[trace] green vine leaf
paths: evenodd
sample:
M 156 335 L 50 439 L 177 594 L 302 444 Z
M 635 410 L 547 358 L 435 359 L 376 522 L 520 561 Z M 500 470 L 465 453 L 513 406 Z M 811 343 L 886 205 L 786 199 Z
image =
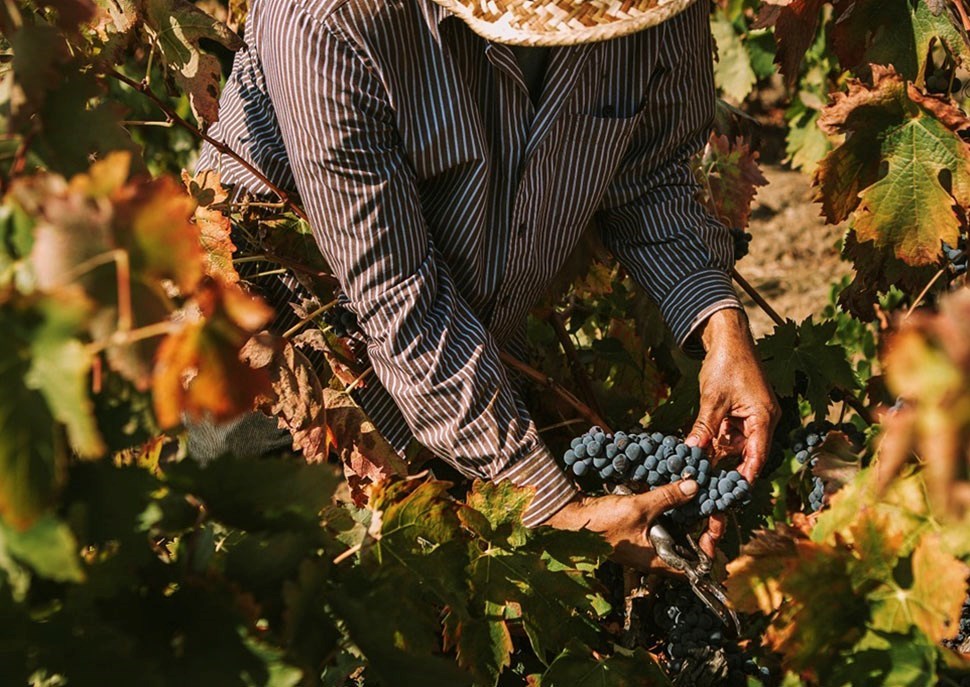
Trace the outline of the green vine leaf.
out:
M 570 642 L 566 649 L 551 663 L 548 669 L 536 683 L 536 687 L 602 687 L 607 684 L 611 687 L 663 687 L 671 684 L 654 658 L 640 647 L 632 652 L 619 651 L 607 658 L 601 657 L 577 640 Z
M 73 533 L 67 524 L 52 515 L 45 515 L 28 529 L 21 531 L 8 527 L 0 520 L 0 549 L 5 551 L 31 568 L 38 576 L 60 582 L 83 582 L 86 576 L 78 555 L 79 548 Z
M 844 347 L 831 343 L 836 331 L 837 323 L 833 321 L 816 324 L 809 318 L 797 326 L 793 321 L 777 327 L 774 332 L 759 342 L 759 349 L 768 379 L 772 382 L 778 395 L 784 397 L 800 395 L 808 402 L 818 417 L 824 417 L 831 402 L 829 395 L 834 388 L 854 389 L 858 383 Z
M 823 113 L 821 124 L 829 133 L 846 135 L 846 141 L 821 162 L 814 177 L 828 222 L 839 223 L 854 214 L 853 230 L 860 243 L 872 242 L 876 248 L 891 248 L 896 258 L 914 268 L 939 262 L 942 241 L 957 245 L 961 223 L 953 205 L 970 208 L 970 146 L 958 133 L 970 127 L 970 121 L 951 104 L 921 92 L 891 68 L 873 66 L 873 87 L 853 80 L 847 94 L 838 94 Z

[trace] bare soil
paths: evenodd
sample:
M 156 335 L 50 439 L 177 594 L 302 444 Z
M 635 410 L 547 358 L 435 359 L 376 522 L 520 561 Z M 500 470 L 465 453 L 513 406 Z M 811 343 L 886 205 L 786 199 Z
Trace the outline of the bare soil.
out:
M 831 285 L 850 272 L 849 264 L 840 259 L 838 245 L 845 228 L 826 225 L 820 213 L 820 206 L 812 201 L 813 190 L 809 176 L 778 165 L 766 165 L 763 170 L 770 183 L 761 189 L 755 201 L 749 231 L 753 236 L 749 255 L 737 265 L 738 272 L 752 283 L 782 317 L 799 321 L 811 314 L 819 312 L 828 302 Z M 773 330 L 774 322 L 755 304 L 742 293 L 742 299 L 748 312 L 754 334 L 760 336 Z

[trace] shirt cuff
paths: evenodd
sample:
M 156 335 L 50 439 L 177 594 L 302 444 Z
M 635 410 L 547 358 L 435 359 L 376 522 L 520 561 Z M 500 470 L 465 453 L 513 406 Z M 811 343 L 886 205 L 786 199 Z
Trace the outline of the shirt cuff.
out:
M 493 479 L 494 483 L 507 480 L 520 487 L 533 487 L 537 490 L 535 496 L 523 518 L 523 523 L 528 527 L 536 527 L 544 522 L 576 497 L 578 492 L 546 447 L 540 446 L 511 466 L 498 473 Z
M 710 316 L 719 310 L 730 308 L 742 308 L 729 274 L 723 270 L 712 268 L 707 268 L 686 276 L 667 296 L 661 306 L 663 316 L 675 339 L 685 352 L 692 357 L 703 358 L 705 352 L 696 331 Z

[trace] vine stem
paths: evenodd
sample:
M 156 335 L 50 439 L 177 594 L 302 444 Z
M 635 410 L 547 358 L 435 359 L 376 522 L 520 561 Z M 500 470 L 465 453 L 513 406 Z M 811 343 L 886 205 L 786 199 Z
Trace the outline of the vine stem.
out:
M 89 344 L 86 348 L 87 353 L 92 356 L 96 355 L 110 347 L 114 346 L 129 345 L 136 342 L 170 334 L 176 331 L 180 327 L 171 321 L 163 321 L 133 330 L 125 331 L 117 331 L 105 339 Z
M 506 352 L 502 351 L 500 357 L 503 363 L 537 383 L 544 386 L 573 408 L 592 425 L 599 425 L 606 433 L 611 431 L 605 420 L 594 410 L 566 389 L 560 385 L 553 379 Z
M 764 298 L 757 289 L 740 274 L 736 268 L 732 268 L 732 275 L 734 279 L 738 284 L 747 294 L 778 326 L 783 326 L 786 322 L 780 315 Z
M 339 302 L 336 298 L 311 312 L 283 334 L 281 338 L 288 339 L 298 333 L 301 329 L 321 315 L 334 307 Z
M 553 307 L 549 313 L 547 320 L 553 328 L 567 358 L 576 384 L 580 388 L 584 400 L 597 415 L 602 415 L 602 411 L 598 404 L 591 381 L 579 358 L 578 353 L 559 313 Z
M 255 176 L 274 193 L 302 220 L 308 221 L 307 215 L 292 199 L 289 194 L 272 181 L 264 174 L 224 143 L 213 138 L 180 116 L 151 90 L 147 83 L 137 81 L 113 69 L 108 69 L 103 73 L 127 85 L 147 98 L 174 124 L 188 131 L 211 145 L 221 153 L 230 157 Z
M 944 275 L 946 270 L 945 268 L 941 268 L 928 283 L 923 289 L 902 318 L 904 323 L 921 304 L 935 283 Z

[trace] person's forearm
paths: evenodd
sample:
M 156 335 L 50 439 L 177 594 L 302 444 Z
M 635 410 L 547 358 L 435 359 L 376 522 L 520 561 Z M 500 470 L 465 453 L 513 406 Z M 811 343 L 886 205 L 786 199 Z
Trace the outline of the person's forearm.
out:
M 725 308 L 715 312 L 703 323 L 698 328 L 704 350 L 708 352 L 717 346 L 754 346 L 747 317 L 744 311 L 739 308 Z

